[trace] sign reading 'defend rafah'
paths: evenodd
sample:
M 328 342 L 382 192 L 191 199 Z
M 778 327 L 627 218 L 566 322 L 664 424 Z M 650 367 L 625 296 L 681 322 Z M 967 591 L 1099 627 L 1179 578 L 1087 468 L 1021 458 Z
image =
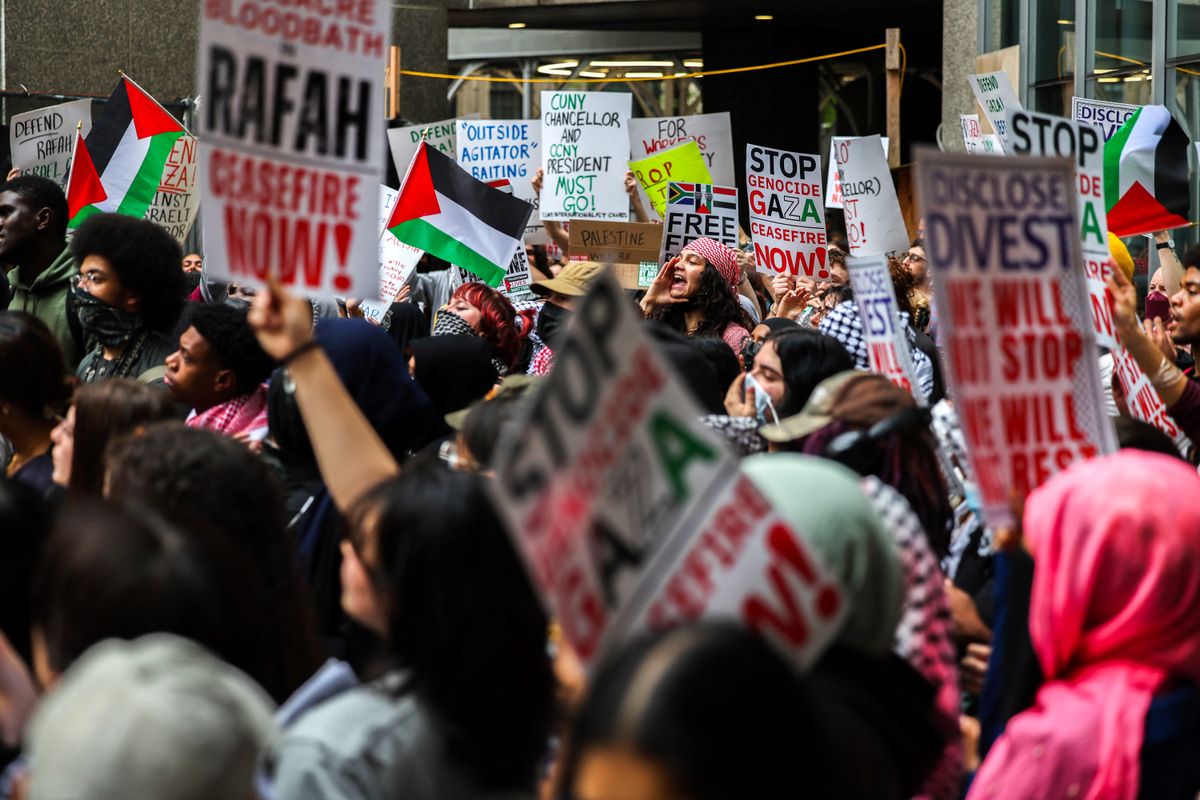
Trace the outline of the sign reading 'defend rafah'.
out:
M 746 183 L 750 214 L 750 228 L 755 254 L 756 271 L 763 273 L 802 276 L 818 280 L 829 280 L 831 275 L 826 265 L 827 256 L 820 159 L 818 155 L 798 153 L 749 144 L 746 151 Z
M 926 251 L 939 289 L 936 298 L 950 383 L 982 495 L 985 519 L 994 527 L 1011 523 L 1010 494 L 1024 495 L 1076 461 L 1114 450 L 1115 438 L 1101 398 L 1093 330 L 1080 253 L 1074 171 L 1067 159 L 986 159 L 926 151 L 918 157 L 918 184 L 925 225 Z
M 628 221 L 629 201 L 623 182 L 629 156 L 628 121 L 631 115 L 632 95 L 628 93 L 600 92 L 546 91 L 541 93 L 543 185 L 539 212 L 542 220 L 594 219 Z
M 269 277 L 306 294 L 376 297 L 378 276 L 378 186 L 382 181 L 384 148 L 382 119 L 384 64 L 389 39 L 391 4 L 385 0 L 328 3 L 322 10 L 304 5 L 270 6 L 251 0 L 212 0 L 202 5 L 199 58 L 201 105 L 201 179 L 205 201 L 206 263 L 221 277 L 241 283 L 264 283 Z
M 9 121 L 10 150 L 12 165 L 24 175 L 37 175 L 54 181 L 65 190 L 76 137 L 76 129 L 85 140 L 90 131 L 92 120 L 90 99 L 73 101 L 12 116 Z
M 1013 88 L 1011 80 L 1005 71 L 994 72 L 967 76 L 971 89 L 998 137 L 1002 146 L 1007 150 L 1008 133 L 1006 119 L 1006 114 L 1008 110 L 1022 107 Z

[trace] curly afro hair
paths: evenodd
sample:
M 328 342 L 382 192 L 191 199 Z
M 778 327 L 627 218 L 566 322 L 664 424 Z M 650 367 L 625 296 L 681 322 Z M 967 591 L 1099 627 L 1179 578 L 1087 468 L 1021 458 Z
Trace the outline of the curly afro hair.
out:
M 239 394 L 248 393 L 267 379 L 275 366 L 275 362 L 260 346 L 247 320 L 248 311 L 223 304 L 211 305 L 191 305 L 186 320 L 206 341 L 217 360 L 223 367 L 232 371 L 237 376 L 237 390 Z
M 159 333 L 170 333 L 178 322 L 183 306 L 183 291 L 182 252 L 180 246 L 166 230 L 155 223 L 123 215 L 106 213 L 91 216 L 79 227 L 70 244 L 72 257 L 78 265 L 89 255 L 96 255 L 105 259 L 116 273 L 124 289 L 138 295 L 141 301 L 140 314 L 146 327 Z

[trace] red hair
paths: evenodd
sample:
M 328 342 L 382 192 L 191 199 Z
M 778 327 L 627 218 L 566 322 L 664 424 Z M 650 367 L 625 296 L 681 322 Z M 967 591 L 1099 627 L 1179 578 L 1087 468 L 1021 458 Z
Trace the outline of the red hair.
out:
M 524 341 L 534 326 L 535 312 L 528 309 L 516 312 L 510 301 L 500 292 L 482 283 L 473 282 L 464 284 L 454 292 L 451 299 L 461 299 L 480 310 L 479 335 L 493 345 L 498 359 L 507 367 L 511 368 L 521 353 Z

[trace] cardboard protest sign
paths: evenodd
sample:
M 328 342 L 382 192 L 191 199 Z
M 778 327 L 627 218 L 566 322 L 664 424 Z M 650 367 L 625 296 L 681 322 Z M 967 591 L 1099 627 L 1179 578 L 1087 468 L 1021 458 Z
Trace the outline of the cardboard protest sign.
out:
M 262 285 L 271 277 L 301 293 L 363 297 L 378 295 L 378 186 L 382 183 L 384 150 L 382 118 L 386 53 L 391 32 L 388 0 L 364 0 L 323 8 L 292 6 L 275 14 L 264 14 L 255 0 L 229 0 L 204 4 L 201 21 L 198 72 L 201 77 L 200 177 L 205 201 L 206 266 L 217 276 L 235 282 Z
M 763 273 L 802 276 L 827 281 L 832 276 L 827 267 L 826 237 L 819 155 L 792 152 L 748 144 L 746 152 L 746 174 L 750 227 L 755 254 L 756 270 Z
M 586 260 L 611 263 L 618 281 L 623 288 L 632 289 L 648 287 L 657 275 L 660 265 L 658 260 L 664 226 L 656 223 L 631 223 L 578 220 L 572 223 L 570 229 L 570 250 L 572 254 L 583 254 Z
M 667 185 L 669 181 L 709 184 L 713 183 L 703 155 L 694 141 L 686 141 L 638 160 L 630 161 L 629 166 L 644 192 L 660 217 L 664 217 L 667 193 Z
M 607 275 L 598 280 L 580 306 L 555 357 L 555 366 L 519 423 L 507 429 L 497 447 L 496 478 L 489 487 L 534 582 L 585 666 L 595 663 L 601 651 L 641 631 L 717 615 L 738 620 L 780 643 L 800 664 L 812 659 L 836 631 L 846 602 L 798 535 L 778 518 L 762 495 L 737 473 L 736 460 L 700 421 L 698 408 L 650 340 L 616 280 Z M 814 599 L 828 588 L 835 592 L 832 602 L 817 604 Z M 778 606 L 792 611 L 778 615 L 763 612 Z
M 457 158 L 457 137 L 458 123 L 479 117 L 477 113 L 472 113 L 461 119 L 451 119 L 397 128 L 388 128 L 387 133 L 388 145 L 392 160 L 398 175 L 403 176 L 422 142 L 426 142 L 432 147 L 452 158 Z M 478 178 L 486 181 L 494 178 Z
M 199 151 L 197 138 L 190 134 L 185 134 L 176 140 L 167 158 L 155 198 L 147 210 L 145 218 L 162 226 L 182 245 L 197 218 L 200 199 L 198 188 L 199 182 Z
M 1077 96 L 1072 98 L 1072 117 L 1075 121 L 1096 126 L 1102 129 L 1104 142 L 1111 139 L 1114 134 L 1141 106 L 1122 103 L 1085 99 Z
M 1008 138 L 1007 131 L 1006 114 L 1009 109 L 1018 109 L 1022 107 L 1013 88 L 1011 80 L 1006 72 L 999 71 L 982 74 L 968 75 L 968 81 L 975 96 L 992 126 L 1006 152 Z
M 1072 163 L 1060 158 L 985 159 L 926 151 L 918 158 L 918 188 L 925 225 L 926 252 L 938 287 L 936 298 L 949 382 L 967 440 L 987 522 L 994 527 L 1010 523 L 1009 498 L 1013 490 L 1022 496 L 1077 460 L 1113 451 L 1115 438 L 1101 398 L 1089 298 L 1082 271 Z
M 544 91 L 541 95 L 542 125 L 542 164 L 544 179 L 539 216 L 544 220 L 593 219 L 627 221 L 629 216 L 629 199 L 625 192 L 623 179 L 629 157 L 628 123 L 632 106 L 632 95 L 628 93 L 605 92 Z
M 965 149 L 968 154 L 979 154 L 1000 155 L 1004 154 L 1003 146 L 994 134 L 983 134 L 977 114 L 960 115 L 960 122 L 962 129 Z
M 912 394 L 920 405 L 925 405 L 927 400 L 915 379 L 909 342 L 899 315 L 894 286 L 892 282 L 886 257 L 880 254 L 867 257 L 847 257 L 847 266 L 850 282 L 862 324 L 863 337 L 872 371 L 885 377 L 894 384 Z
M 879 136 L 850 138 L 840 143 L 835 150 L 837 165 L 842 184 L 845 224 L 851 254 L 857 256 L 891 253 L 906 250 L 910 241 L 886 158 L 878 145 Z
M 631 159 L 638 160 L 686 141 L 694 141 L 702 154 L 710 177 L 703 181 L 728 186 L 736 186 L 736 167 L 732 141 L 730 117 L 728 111 L 698 115 L 652 118 L 630 118 L 629 125 Z M 638 188 L 644 205 L 650 200 L 643 188 Z M 690 178 L 675 178 L 687 182 Z
M 843 198 L 840 178 L 837 170 L 835 150 L 839 144 L 855 137 L 834 136 L 831 140 L 830 153 L 827 164 L 825 204 L 826 209 L 835 208 L 839 209 L 843 207 Z M 881 144 L 884 152 L 885 160 L 889 141 L 888 137 L 881 137 Z
M 1008 111 L 1009 151 L 1013 155 L 1056 156 L 1070 158 L 1075 168 L 1074 193 L 1078 207 L 1078 237 L 1081 243 L 1084 273 L 1091 298 L 1091 311 L 1096 341 L 1102 347 L 1113 349 L 1118 347 L 1111 312 L 1105 291 L 1105 282 L 1110 275 L 1104 186 L 1103 141 L 1099 130 L 1090 124 L 1075 122 L 1047 114 L 1016 109 Z
M 457 121 L 456 145 L 458 163 L 478 180 L 489 182 L 503 179 L 509 181 L 514 195 L 538 208 L 539 199 L 532 186 L 532 181 L 541 163 L 540 126 L 538 120 L 475 120 L 463 118 Z M 524 241 L 529 244 L 545 244 L 546 235 L 539 219 L 535 213 L 525 230 Z
M 660 265 L 679 254 L 688 243 L 699 238 L 712 238 L 734 249 L 738 248 L 738 198 L 736 188 L 699 184 L 669 182 L 668 187 L 668 201 L 663 229 L 659 260 Z
M 82 99 L 12 116 L 9 121 L 9 134 L 12 165 L 23 175 L 37 175 L 54 181 L 65 190 L 77 129 L 85 139 L 92 127 L 91 99 Z

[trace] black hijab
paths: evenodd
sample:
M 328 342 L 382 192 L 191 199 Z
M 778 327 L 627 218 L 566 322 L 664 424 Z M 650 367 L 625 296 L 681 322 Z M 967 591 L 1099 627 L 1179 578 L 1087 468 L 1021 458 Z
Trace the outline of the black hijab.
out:
M 429 321 L 421 310 L 416 304 L 409 302 L 393 303 L 390 308 L 390 321 L 388 331 L 402 354 L 412 341 L 428 337 L 430 333 Z
M 409 350 L 414 359 L 414 377 L 429 397 L 440 417 L 465 408 L 488 393 L 498 380 L 498 373 L 493 362 L 495 354 L 492 345 L 481 337 L 450 334 L 425 338 L 410 342 Z

